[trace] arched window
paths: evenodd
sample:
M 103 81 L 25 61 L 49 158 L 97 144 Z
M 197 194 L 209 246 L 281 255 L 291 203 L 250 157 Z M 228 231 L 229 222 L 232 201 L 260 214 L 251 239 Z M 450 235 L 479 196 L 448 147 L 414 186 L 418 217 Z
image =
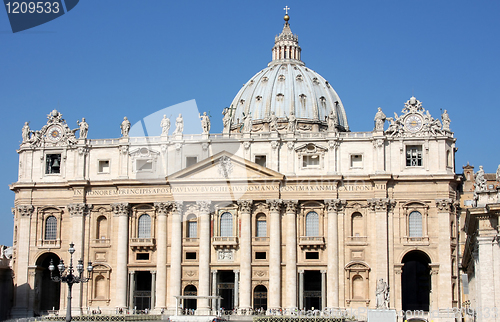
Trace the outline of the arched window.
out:
M 264 214 L 260 214 L 257 216 L 256 229 L 256 237 L 267 237 L 267 224 L 266 217 Z
M 45 240 L 56 240 L 57 238 L 57 220 L 55 216 L 51 216 L 47 217 L 45 225 Z
M 363 217 L 361 213 L 357 212 L 356 212 L 352 214 L 351 221 L 351 236 L 354 237 L 364 236 Z
M 421 213 L 417 211 L 414 211 L 410 213 L 409 218 L 409 237 L 421 237 L 423 236 L 422 229 L 422 217 Z
M 144 214 L 139 217 L 138 224 L 138 238 L 150 238 L 151 236 L 151 218 L 148 214 Z
M 194 215 L 189 215 L 187 219 L 188 219 L 187 224 L 187 232 L 186 230 L 187 236 L 185 237 L 190 238 L 197 238 L 197 225 L 196 216 Z
M 365 298 L 364 293 L 365 295 L 364 288 L 363 277 L 359 275 L 357 275 L 352 278 L 352 289 L 353 299 L 363 299 Z
M 97 234 L 96 238 L 99 239 L 106 239 L 107 237 L 107 218 L 104 216 L 99 216 L 97 220 Z
M 319 216 L 316 212 L 312 211 L 307 214 L 305 219 L 306 229 L 306 236 L 319 236 Z
M 226 212 L 221 215 L 220 220 L 220 236 L 223 237 L 229 237 L 233 236 L 233 217 L 231 213 L 227 212 Z

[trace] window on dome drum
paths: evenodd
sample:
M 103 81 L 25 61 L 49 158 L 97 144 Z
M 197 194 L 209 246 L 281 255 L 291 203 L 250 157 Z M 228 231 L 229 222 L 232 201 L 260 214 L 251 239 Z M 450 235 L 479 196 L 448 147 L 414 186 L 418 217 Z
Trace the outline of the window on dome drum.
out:
M 255 155 L 255 163 L 261 166 L 266 167 L 266 155 Z
M 46 174 L 58 174 L 60 173 L 61 165 L 61 154 L 47 154 L 46 157 Z
M 151 160 L 136 160 L 136 170 L 139 172 L 145 172 L 152 171 L 153 169 L 153 161 Z
M 316 212 L 312 211 L 307 214 L 305 219 L 306 229 L 306 236 L 310 237 L 314 237 L 319 236 L 319 216 Z
M 361 154 L 355 154 L 351 155 L 351 168 L 363 168 L 363 158 Z
M 57 220 L 55 216 L 48 216 L 45 223 L 45 234 L 44 239 L 47 240 L 56 240 L 57 236 Z
M 144 214 L 139 217 L 138 224 L 138 238 L 150 238 L 151 236 L 151 218 L 148 214 Z
M 423 235 L 422 222 L 422 217 L 421 213 L 417 211 L 414 211 L 410 213 L 409 218 L 409 237 L 422 237 Z
M 233 235 L 233 217 L 231 213 L 227 212 L 226 212 L 221 215 L 220 220 L 220 236 L 223 237 L 232 237 Z
M 187 238 L 197 238 L 197 220 L 196 222 L 195 219 L 193 220 L 188 221 L 187 226 L 188 224 L 187 234 Z
M 267 237 L 267 225 L 266 216 L 262 214 L 257 217 L 256 237 Z
M 304 155 L 303 158 L 303 168 L 319 168 L 320 163 L 320 159 L 319 155 Z
M 196 156 L 189 156 L 191 157 L 186 157 L 186 167 L 188 167 L 197 163 L 198 161 L 198 157 Z
M 418 167 L 422 166 L 422 146 L 420 145 L 417 145 L 413 146 L 406 146 L 406 166 L 411 167 Z

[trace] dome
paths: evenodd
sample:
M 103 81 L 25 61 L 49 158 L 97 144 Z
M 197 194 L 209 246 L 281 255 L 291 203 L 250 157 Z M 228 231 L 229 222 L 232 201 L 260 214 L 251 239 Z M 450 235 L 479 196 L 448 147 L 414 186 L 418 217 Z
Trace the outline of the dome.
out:
M 250 115 L 253 124 L 261 123 L 269 119 L 273 112 L 279 119 L 285 119 L 293 112 L 299 124 L 298 129 L 309 124 L 315 124 L 326 125 L 326 118 L 332 111 L 336 117 L 339 131 L 349 131 L 346 114 L 342 103 L 338 95 L 326 79 L 316 72 L 306 67 L 300 59 L 301 50 L 298 44 L 298 36 L 292 34 L 289 25 L 286 21 L 282 33 L 275 38 L 275 45 L 273 49 L 273 59 L 266 68 L 254 75 L 240 90 L 233 100 L 231 105 L 232 113 L 232 123 L 236 129 L 241 125 L 245 116 Z

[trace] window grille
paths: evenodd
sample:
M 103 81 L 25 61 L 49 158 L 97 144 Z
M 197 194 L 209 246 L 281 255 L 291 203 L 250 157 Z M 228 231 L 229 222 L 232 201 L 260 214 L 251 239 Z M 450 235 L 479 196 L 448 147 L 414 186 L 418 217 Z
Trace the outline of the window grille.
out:
M 406 151 L 406 166 L 414 167 L 421 166 L 422 166 L 422 147 L 420 146 L 407 146 Z
M 46 219 L 45 228 L 45 240 L 56 240 L 57 236 L 57 221 L 56 217 L 52 216 L 50 216 Z
M 195 221 L 189 221 L 188 224 L 188 238 L 197 238 L 197 222 Z
M 315 212 L 311 211 L 313 212 L 309 212 L 306 216 L 306 236 L 319 236 L 319 215 Z
M 139 217 L 138 224 L 138 238 L 150 238 L 151 236 L 151 218 L 148 214 L 144 214 Z
M 227 212 L 226 212 L 221 215 L 220 220 L 220 236 L 223 237 L 229 237 L 233 236 L 233 217 L 231 213 Z
M 414 211 L 410 213 L 409 218 L 409 237 L 421 237 L 423 236 L 422 231 L 422 217 L 421 213 L 417 211 Z
M 265 219 L 259 219 L 257 222 L 257 233 L 256 237 L 267 237 L 267 223 Z

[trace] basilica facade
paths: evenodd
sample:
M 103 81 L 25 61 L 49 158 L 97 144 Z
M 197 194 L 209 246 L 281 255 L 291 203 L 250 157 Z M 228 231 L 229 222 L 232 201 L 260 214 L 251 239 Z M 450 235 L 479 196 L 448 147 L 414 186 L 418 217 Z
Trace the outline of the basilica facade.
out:
M 93 264 L 89 282 L 73 286 L 73 313 L 98 309 L 108 313 L 131 309 L 146 309 L 171 315 L 179 304 L 204 315 L 221 307 L 243 314 L 253 309 L 270 310 L 376 308 L 435 311 L 458 306 L 457 217 L 457 187 L 459 182 L 454 170 L 455 141 L 447 112 L 438 119 L 433 118 L 420 101 L 412 97 L 387 117 L 381 109 L 374 111 L 374 128 L 364 132 L 351 132 L 348 124 L 346 110 L 331 84 L 301 61 L 301 49 L 286 16 L 283 31 L 275 39 L 271 62 L 246 83 L 223 113 L 223 133 L 210 134 L 210 119 L 202 116 L 203 134 L 184 135 L 182 115 L 171 121 L 157 120 L 163 135 L 156 137 L 129 137 L 130 123 L 125 119 L 121 125 L 122 137 L 113 139 L 87 139 L 88 124 L 81 120 L 78 139 L 57 110 L 51 111 L 43 129 L 32 131 L 26 123 L 19 152 L 19 179 L 9 187 L 15 192 L 14 254 L 15 292 L 13 315 L 31 315 L 66 309 L 67 287 L 51 281 L 48 268 L 51 261 L 56 265 L 62 260 L 69 264 L 68 246 L 73 241 L 76 248 L 75 256 Z M 442 314 L 438 321 L 454 320 Z

